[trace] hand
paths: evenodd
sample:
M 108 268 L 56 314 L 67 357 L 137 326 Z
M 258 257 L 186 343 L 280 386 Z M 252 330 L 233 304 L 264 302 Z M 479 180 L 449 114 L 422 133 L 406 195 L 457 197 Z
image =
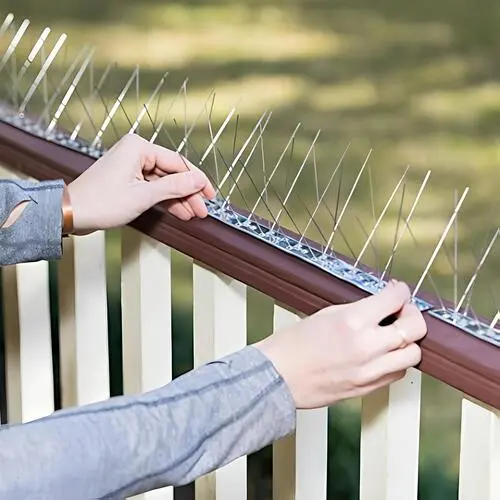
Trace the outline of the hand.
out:
M 214 198 L 215 192 L 206 175 L 177 153 L 148 142 L 137 135 L 126 135 L 86 171 L 68 186 L 74 221 L 74 234 L 85 234 L 96 230 L 113 228 L 125 225 L 159 202 L 166 200 L 169 212 L 183 220 L 188 220 L 194 217 L 207 217 L 207 211 L 203 198 Z
M 362 396 L 403 377 L 407 369 L 419 363 L 421 358 L 420 348 L 415 342 L 424 337 L 427 331 L 425 320 L 415 305 L 409 303 L 410 291 L 404 283 L 390 282 L 380 293 L 350 304 L 329 307 L 274 334 L 255 345 L 270 359 L 287 384 L 298 408 L 315 408 L 328 406 L 342 400 Z M 397 315 L 396 322 L 387 326 L 378 326 L 382 320 L 393 314 Z

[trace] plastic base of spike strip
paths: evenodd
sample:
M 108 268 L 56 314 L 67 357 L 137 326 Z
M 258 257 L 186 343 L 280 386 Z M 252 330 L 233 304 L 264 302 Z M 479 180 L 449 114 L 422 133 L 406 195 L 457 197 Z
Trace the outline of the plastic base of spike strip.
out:
M 236 212 L 223 199 L 218 199 L 205 202 L 210 216 L 238 230 L 245 232 L 317 267 L 337 278 L 371 294 L 376 293 L 385 287 L 387 283 L 381 280 L 375 275 L 358 268 L 336 257 L 334 253 L 329 250 L 323 251 L 311 247 L 308 243 L 285 234 L 279 227 L 274 228 L 260 223 L 251 215 L 246 216 Z M 107 151 L 99 144 L 92 146 L 78 138 L 72 139 L 67 133 L 57 130 L 47 133 L 45 128 L 41 123 L 22 114 L 13 112 L 11 108 L 0 103 L 0 120 L 31 134 L 84 154 L 95 159 L 99 158 Z M 412 300 L 421 312 L 427 311 L 433 316 L 467 333 L 496 346 L 500 347 L 500 332 L 483 323 L 462 314 L 446 309 L 434 309 L 433 304 L 415 296 Z
M 429 314 L 470 334 L 482 340 L 492 344 L 500 348 L 500 331 L 476 320 L 464 314 L 456 312 L 452 309 L 434 309 L 428 312 Z

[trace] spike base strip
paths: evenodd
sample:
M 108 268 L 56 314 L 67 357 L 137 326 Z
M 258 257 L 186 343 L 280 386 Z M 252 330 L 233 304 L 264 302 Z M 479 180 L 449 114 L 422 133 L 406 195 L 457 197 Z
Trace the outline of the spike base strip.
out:
M 348 282 L 336 278 L 324 270 L 257 237 L 213 217 L 183 222 L 170 215 L 161 204 L 135 220 L 131 225 L 146 234 L 248 285 L 305 314 L 311 314 L 328 305 L 355 301 L 367 296 L 368 292 Z M 469 395 L 500 410 L 500 350 L 490 343 L 464 333 L 455 325 L 439 318 L 427 311 L 424 315 L 428 326 L 428 334 L 421 344 L 423 355 L 419 369 Z M 94 159 L 89 156 L 30 134 L 6 123 L 0 122 L 0 162 L 32 177 L 42 180 L 61 178 L 69 183 L 92 164 Z M 311 242 L 306 242 L 314 249 L 319 247 Z M 281 232 L 287 235 L 293 234 L 280 228 Z M 262 220 L 251 217 L 260 224 Z M 337 255 L 345 261 L 349 259 Z

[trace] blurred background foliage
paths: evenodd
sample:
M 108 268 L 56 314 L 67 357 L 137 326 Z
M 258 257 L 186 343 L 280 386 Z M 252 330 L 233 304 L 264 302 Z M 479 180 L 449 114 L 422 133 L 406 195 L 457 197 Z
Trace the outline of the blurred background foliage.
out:
M 365 179 L 354 197 L 342 229 L 352 248 L 359 249 L 365 238 L 356 218 L 372 223 L 373 212 L 379 213 L 407 163 L 412 166 L 406 180 L 407 208 L 428 168 L 434 173 L 412 224 L 419 247 L 408 237 L 402 242 L 393 271 L 395 276 L 415 282 L 448 218 L 458 193 L 467 185 L 472 190 L 458 220 L 457 236 L 459 244 L 457 276 L 450 265 L 453 235 L 432 270 L 441 295 L 453 301 L 473 272 L 486 237 L 497 228 L 498 220 L 490 215 L 497 198 L 499 149 L 496 135 L 500 124 L 499 38 L 500 2 L 454 0 L 402 2 L 396 0 L 226 1 L 195 0 L 180 2 L 117 0 L 0 0 L 1 11 L 29 17 L 35 26 L 49 25 L 55 32 L 68 32 L 70 46 L 76 50 L 86 43 L 96 47 L 96 69 L 116 60 L 119 68 L 105 98 L 110 100 L 138 63 L 141 67 L 141 98 L 151 92 L 165 70 L 169 71 L 169 91 L 174 96 L 185 78 L 189 77 L 188 103 L 194 114 L 214 87 L 218 104 L 213 119 L 219 122 L 239 98 L 240 134 L 248 133 L 263 110 L 272 109 L 274 114 L 264 139 L 266 157 L 277 158 L 297 122 L 302 122 L 302 133 L 295 146 L 294 165 L 300 163 L 317 129 L 323 130 L 317 152 L 318 178 L 323 186 L 347 145 L 351 144 L 345 163 L 345 186 L 349 186 L 371 147 L 370 174 L 373 186 Z M 443 500 L 456 498 L 461 394 L 424 376 L 421 433 L 420 499 Z M 331 408 L 329 447 L 329 499 L 354 500 L 358 496 L 359 400 Z M 176 375 L 192 367 L 192 279 L 187 258 L 173 251 L 174 275 L 174 352 Z M 109 234 L 109 302 L 114 394 L 121 392 L 120 329 L 120 234 Z M 499 251 L 493 252 L 475 289 L 473 303 L 477 312 L 491 317 L 500 307 L 492 291 L 498 280 Z M 251 499 L 270 498 L 271 455 L 268 448 L 250 459 Z M 249 342 L 267 334 L 271 327 L 271 301 L 251 290 L 249 301 Z M 399 206 L 396 201 L 385 217 L 366 261 L 378 267 L 390 253 Z M 315 186 L 313 172 L 310 168 L 297 190 L 308 207 L 314 207 Z M 303 224 L 307 218 L 300 201 L 291 199 L 295 222 Z M 327 234 L 332 222 L 326 210 L 317 219 Z M 335 248 L 349 254 L 349 247 L 339 238 Z M 193 145 L 206 141 L 199 131 L 193 137 Z M 333 207 L 336 201 L 333 189 L 327 201 Z M 242 179 L 243 192 L 253 189 Z

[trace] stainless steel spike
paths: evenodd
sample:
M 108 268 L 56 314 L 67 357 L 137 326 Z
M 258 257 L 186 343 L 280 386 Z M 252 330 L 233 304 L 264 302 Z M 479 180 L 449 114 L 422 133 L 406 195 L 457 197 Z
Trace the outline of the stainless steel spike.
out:
M 369 245 L 374 255 L 376 263 L 376 275 L 380 275 L 380 255 L 376 248 L 376 247 L 371 240 L 370 236 L 359 217 L 355 214 L 355 218 L 363 233 L 367 241 L 369 241 Z M 356 268 L 356 263 L 355 266 Z
M 276 221 L 271 228 L 271 232 L 275 226 L 278 222 L 289 199 L 301 174 L 314 147 L 322 130 L 318 130 L 306 155 L 292 183 L 283 201 L 282 207 L 275 218 Z
M 18 88 L 21 81 L 24 75 L 27 71 L 40 51 L 43 45 L 51 32 L 50 28 L 46 27 L 42 32 L 39 37 L 36 41 L 32 49 L 28 55 L 25 61 L 20 69 L 19 73 L 15 76 L 12 87 L 12 95 L 15 105 L 17 105 L 17 100 Z
M 153 100 L 165 84 L 167 76 L 168 76 L 168 72 L 166 72 L 161 79 L 150 97 L 147 102 L 146 107 L 148 108 Z M 131 134 L 135 133 L 144 117 L 146 108 L 142 105 L 137 116 L 131 128 L 128 133 Z
M 350 142 L 347 146 L 342 154 L 336 167 L 333 171 L 327 184 L 320 197 L 318 197 L 316 205 L 309 220 L 299 241 L 301 243 L 307 232 L 311 223 L 316 215 L 317 212 L 320 207 L 322 202 L 326 195 L 334 179 L 337 172 L 341 166 L 346 155 L 350 147 Z M 325 238 L 325 243 L 327 241 Z
M 25 19 L 20 26 L 14 35 L 1 60 L 0 61 L 0 73 L 1 73 L 13 54 L 14 54 L 15 50 L 20 42 L 31 22 L 27 19 Z
M 340 224 L 342 220 L 348 205 L 352 197 L 361 177 L 364 170 L 372 153 L 372 150 L 370 150 L 366 157 L 364 162 L 357 176 L 349 194 L 338 218 L 338 220 L 335 216 L 335 221 L 333 229 L 326 246 L 323 255 L 331 247 L 333 239 Z
M 412 218 L 418 204 L 431 174 L 429 169 L 421 185 L 408 214 L 406 218 L 408 225 Z M 393 247 L 391 254 L 381 276 L 381 280 L 383 280 L 389 268 L 392 263 L 397 249 L 406 231 L 409 226 L 405 225 L 402 230 L 398 238 L 396 243 Z
M 89 110 L 89 106 L 92 106 L 97 96 L 105 82 L 113 66 L 115 66 L 115 63 L 109 63 L 105 69 L 95 89 L 92 84 L 91 90 L 92 89 L 88 104 L 83 100 L 82 105 L 84 109 L 84 113 L 87 117 L 96 134 L 98 133 L 98 129 Z M 76 139 L 83 125 L 84 118 L 82 117 L 74 129 L 70 136 L 72 140 Z
M 155 125 L 157 117 L 153 119 L 147 105 L 142 105 L 145 111 L 151 124 L 155 129 L 153 134 L 149 142 L 155 142 L 162 130 L 164 126 L 165 120 L 162 120 L 158 126 Z M 167 109 L 165 115 L 166 113 L 167 117 L 174 104 L 179 97 L 181 93 L 184 85 L 189 80 L 185 79 L 183 84 L 179 89 L 176 95 L 172 101 Z M 173 142 L 172 145 L 173 147 Z
M 236 111 L 236 107 L 233 107 L 231 111 L 229 112 L 221 126 L 214 137 L 212 137 L 209 145 L 206 149 L 201 158 L 198 165 L 202 165 L 205 160 L 212 151 L 225 129 L 229 123 L 233 116 Z M 211 125 L 210 130 L 211 132 Z
M 208 113 L 208 127 L 211 141 L 214 142 L 214 135 L 212 127 L 212 117 L 213 109 L 215 102 L 215 95 Z M 215 150 L 212 149 L 215 168 L 215 177 L 217 185 L 220 183 L 219 169 L 218 164 L 217 154 Z
M 454 303 L 456 304 L 454 311 L 457 312 L 459 311 L 465 299 L 471 290 L 477 278 L 480 271 L 493 247 L 499 235 L 500 229 L 497 229 L 480 259 L 473 274 L 466 287 L 459 301 Z
M 495 315 L 489 326 L 490 329 L 494 329 L 495 325 L 500 321 L 500 309 Z
M 440 239 L 433 252 L 417 284 L 414 289 L 412 296 L 413 298 L 417 295 L 419 290 L 437 255 L 454 221 L 457 216 L 462 205 L 468 193 L 469 189 L 468 186 L 464 191 L 453 212 L 442 234 Z
M 266 116 L 268 112 L 266 110 L 261 116 L 243 145 L 236 156 L 232 161 L 229 167 L 229 169 L 224 176 L 219 186 L 217 186 L 217 194 L 220 193 L 222 188 L 229 177 L 232 173 L 232 171 L 236 165 L 251 141 L 252 137 L 254 136 L 260 125 Z
M 64 44 L 67 38 L 67 34 L 61 34 L 56 43 L 43 64 L 42 67 L 28 91 L 19 109 L 19 113 L 23 114 L 32 97 L 38 86 L 44 77 L 55 58 Z
M 14 16 L 12 13 L 8 13 L 4 19 L 1 26 L 0 27 L 0 38 L 6 33 L 8 29 L 11 25 L 14 20 Z
M 59 83 L 42 111 L 36 125 L 41 125 L 45 115 L 49 113 L 50 109 L 58 97 L 61 93 L 75 71 L 78 65 L 88 49 L 88 47 L 84 47 L 77 55 Z
M 446 309 L 444 302 L 441 297 L 439 290 L 433 278 L 429 268 L 428 274 L 428 278 L 430 283 L 433 288 L 440 305 L 441 309 Z M 410 226 L 407 218 L 403 217 L 403 222 L 404 222 L 416 248 L 420 251 L 421 247 Z M 415 297 L 416 293 L 411 296 Z
M 63 98 L 53 117 L 46 130 L 46 133 L 49 134 L 55 127 L 64 110 L 68 104 L 88 66 L 93 57 L 94 53 L 94 49 L 92 49 L 84 61 L 79 70 L 75 76 Z
M 453 270 L 453 280 L 454 298 L 453 302 L 456 307 L 458 299 L 458 216 L 455 220 L 453 225 L 454 229 L 454 247 Z M 456 205 L 458 198 L 458 193 L 456 189 L 454 191 L 454 204 Z
M 290 146 L 293 142 L 298 131 L 301 126 L 301 123 L 298 123 L 296 127 L 288 141 L 277 162 L 274 167 L 262 190 L 259 194 L 257 199 L 250 213 L 249 220 L 252 218 L 261 200 L 263 200 L 264 193 L 266 193 L 268 188 L 271 184 L 271 182 L 287 151 Z
M 410 167 L 408 166 L 405 170 L 403 174 L 390 196 L 380 215 L 370 233 L 368 239 L 359 254 L 354 264 L 354 267 L 357 267 L 370 243 L 375 233 L 388 209 L 392 201 L 404 180 Z
M 393 244 L 390 255 L 393 257 L 395 254 L 394 248 L 396 244 L 400 229 L 400 224 L 402 216 L 405 196 L 406 192 L 406 183 L 404 183 L 402 190 L 400 203 L 396 225 L 394 236 Z M 391 264 L 388 271 L 390 275 L 392 268 Z M 390 257 L 391 263 L 393 262 L 393 258 Z M 380 276 L 382 282 L 382 273 Z
M 98 132 L 91 143 L 91 147 L 95 147 L 99 143 L 117 111 L 131 86 L 134 81 L 139 70 L 137 65 L 131 76 L 117 98 L 106 117 L 101 126 Z
M 272 114 L 273 113 L 269 113 L 267 119 L 262 127 L 259 135 L 253 147 L 247 157 L 245 161 L 243 162 L 241 170 L 238 175 L 235 179 L 232 187 L 230 188 L 225 200 L 221 208 L 224 209 L 229 202 L 232 194 L 236 186 L 239 182 L 243 174 L 246 170 L 246 168 L 255 151 L 266 128 L 271 118 Z

